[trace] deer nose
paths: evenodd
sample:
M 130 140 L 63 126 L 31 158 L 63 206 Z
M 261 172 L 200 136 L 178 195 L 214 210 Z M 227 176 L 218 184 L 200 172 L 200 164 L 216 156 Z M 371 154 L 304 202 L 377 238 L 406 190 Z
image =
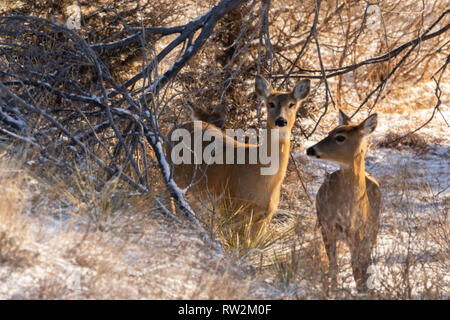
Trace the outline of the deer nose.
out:
M 306 154 L 309 156 L 316 156 L 316 153 L 313 147 L 311 147 L 307 149 Z
M 283 127 L 287 125 L 287 120 L 281 117 L 280 117 L 276 119 L 275 124 L 280 127 Z

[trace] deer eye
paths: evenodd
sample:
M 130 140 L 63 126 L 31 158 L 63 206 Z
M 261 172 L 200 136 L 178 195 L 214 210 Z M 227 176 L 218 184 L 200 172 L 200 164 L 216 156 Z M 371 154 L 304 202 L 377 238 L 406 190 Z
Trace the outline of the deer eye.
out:
M 271 108 L 275 108 L 275 104 L 271 102 L 269 104 L 270 109 Z
M 345 141 L 346 137 L 345 139 L 345 136 L 340 135 L 336 137 L 336 141 L 338 142 L 342 142 Z
M 289 108 L 292 108 L 295 104 L 294 103 L 290 103 L 289 106 Z

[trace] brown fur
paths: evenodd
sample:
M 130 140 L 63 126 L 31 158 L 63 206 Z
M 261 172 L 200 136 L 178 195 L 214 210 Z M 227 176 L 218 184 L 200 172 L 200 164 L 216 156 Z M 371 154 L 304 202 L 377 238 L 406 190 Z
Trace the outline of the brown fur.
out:
M 367 270 L 370 264 L 370 255 L 375 244 L 378 231 L 379 217 L 381 206 L 381 195 L 378 182 L 365 170 L 364 158 L 367 147 L 365 136 L 373 131 L 376 126 L 376 115 L 373 115 L 358 125 L 351 125 L 348 118 L 343 113 L 340 115 L 341 125 L 329 133 L 327 137 L 309 149 L 307 154 L 312 154 L 319 158 L 340 163 L 342 168 L 326 177 L 317 194 L 316 201 L 317 215 L 329 261 L 329 266 L 333 287 L 336 287 L 336 277 L 338 270 L 336 258 L 336 242 L 341 239 L 345 241 L 349 247 L 351 254 L 351 263 L 358 291 L 362 292 L 367 290 L 367 281 L 368 277 Z M 341 142 L 337 141 L 338 136 L 344 136 L 346 140 Z
M 196 120 L 208 123 L 213 125 L 223 130 L 225 125 L 225 117 L 224 115 L 225 111 L 223 107 L 221 106 L 216 107 L 214 111 L 212 112 L 208 112 L 200 108 L 194 107 L 190 102 L 188 105 L 191 110 L 191 118 L 192 120 Z
M 267 127 L 269 134 L 271 130 L 278 128 L 275 122 L 278 117 L 282 117 L 287 120 L 286 126 L 280 129 L 279 149 L 273 151 L 268 138 L 268 154 L 279 151 L 279 164 L 278 171 L 273 175 L 261 175 L 261 167 L 268 167 L 260 163 L 249 164 L 247 159 L 245 164 L 236 164 L 237 151 L 234 152 L 235 159 L 234 164 L 214 164 L 206 165 L 182 164 L 174 166 L 174 178 L 178 185 L 183 188 L 191 184 L 193 189 L 193 193 L 203 199 L 207 197 L 214 200 L 225 198 L 231 202 L 234 208 L 245 207 L 248 214 L 252 216 L 252 234 L 261 229 L 272 217 L 278 206 L 279 201 L 281 184 L 285 176 L 289 157 L 290 145 L 290 134 L 295 121 L 296 112 L 301 101 L 309 94 L 310 81 L 300 81 L 292 92 L 278 92 L 273 90 L 268 82 L 262 78 L 257 78 L 256 85 L 256 91 L 263 99 L 268 107 L 267 118 Z M 224 154 L 227 147 L 235 148 L 240 147 L 245 148 L 246 160 L 251 149 L 259 149 L 261 146 L 241 143 L 228 136 L 214 125 L 202 121 L 201 126 L 202 130 L 215 130 L 224 140 L 223 146 Z M 190 122 L 180 126 L 191 133 L 191 142 L 194 142 L 194 123 Z M 211 142 L 203 142 L 202 149 Z M 166 152 L 170 155 L 170 148 Z

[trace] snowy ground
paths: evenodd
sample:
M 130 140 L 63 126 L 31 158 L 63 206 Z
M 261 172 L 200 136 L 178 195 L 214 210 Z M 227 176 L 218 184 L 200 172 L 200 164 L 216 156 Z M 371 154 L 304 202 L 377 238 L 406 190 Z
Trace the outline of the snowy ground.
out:
M 292 238 L 281 240 L 264 250 L 264 264 L 268 265 L 261 274 L 253 272 L 259 267 L 259 252 L 235 262 L 227 256 L 218 255 L 204 245 L 190 226 L 174 224 L 152 214 L 127 223 L 126 232 L 98 232 L 86 235 L 68 215 L 60 215 L 68 210 L 62 205 L 53 208 L 51 215 L 41 213 L 48 209 L 49 200 L 41 196 L 36 206 L 33 192 L 27 193 L 27 189 L 36 191 L 39 184 L 35 179 L 25 176 L 21 189 L 9 183 L 1 183 L 1 202 L 18 199 L 17 212 L 28 212 L 27 216 L 1 221 L 0 240 L 3 246 L 0 256 L 0 299 L 19 298 L 63 298 L 67 299 L 90 298 L 234 298 L 323 298 L 319 283 L 312 278 L 298 279 L 289 283 L 287 287 L 281 286 L 272 270 L 275 252 L 289 253 L 292 249 Z M 383 140 L 388 132 L 393 131 L 392 122 L 400 130 L 411 127 L 410 121 L 394 114 L 380 114 L 378 128 L 371 138 L 372 146 L 366 155 L 366 169 L 380 181 L 384 205 L 372 270 L 374 287 L 380 292 L 381 297 L 405 297 L 405 291 L 414 299 L 425 295 L 446 300 L 450 285 L 448 234 L 450 139 L 438 115 L 425 130 L 419 132 L 428 142 L 428 151 L 422 154 L 408 148 L 397 149 L 377 147 L 377 143 Z M 309 243 L 321 244 L 320 235 L 315 228 L 315 206 L 298 200 L 298 209 L 286 209 L 287 202 L 284 198 L 274 222 L 280 229 L 280 233 L 289 233 L 296 220 L 305 226 L 299 234 L 304 240 L 300 253 L 307 252 Z M 313 200 L 326 172 L 337 171 L 337 165 L 307 158 L 304 154 L 306 148 L 318 141 L 335 125 L 336 117 L 330 112 L 316 134 L 294 153 L 308 179 L 308 190 Z M 339 248 L 340 279 L 342 287 L 355 295 L 348 250 L 342 244 Z M 285 190 L 295 186 L 300 190 L 298 179 L 285 180 Z M 313 263 L 326 266 L 323 256 Z M 448 109 L 442 108 L 444 115 L 450 119 Z M 428 113 L 424 111 L 415 114 L 424 118 Z M 2 168 L 2 174 L 7 174 L 11 169 Z M 14 256 L 13 260 L 4 259 L 8 254 Z M 349 297 L 336 294 L 335 298 Z M 173 226 L 167 230 L 168 223 Z
M 436 297 L 447 299 L 450 288 L 450 256 L 447 236 L 434 238 L 433 233 L 448 232 L 450 199 L 449 179 L 450 173 L 450 139 L 447 126 L 439 113 L 427 127 L 417 133 L 427 141 L 428 150 L 423 154 L 405 146 L 400 149 L 377 147 L 377 143 L 383 141 L 389 132 L 407 132 L 425 120 L 430 116 L 430 110 L 420 110 L 412 116 L 379 113 L 378 127 L 370 139 L 372 145 L 366 156 L 366 169 L 380 182 L 384 203 L 380 229 L 374 254 L 375 265 L 371 271 L 374 275 L 375 285 L 378 289 L 388 291 L 395 297 L 396 285 L 404 280 L 405 264 L 409 263 L 410 296 L 417 299 L 424 290 L 438 286 L 441 292 Z M 336 125 L 337 117 L 333 120 L 329 115 L 319 132 L 295 155 L 303 165 L 302 169 L 312 178 L 308 185 L 309 191 L 314 198 L 326 172 L 330 173 L 338 169 L 338 165 L 317 160 L 308 159 L 303 151 L 324 137 L 327 131 Z M 340 277 L 344 288 L 354 289 L 354 283 L 352 278 L 348 251 L 342 246 L 341 251 L 342 256 Z M 449 119 L 450 109 L 444 104 L 441 108 L 444 118 Z M 315 215 L 314 210 L 307 210 L 303 213 Z M 439 226 L 440 231 L 436 231 L 432 226 Z M 364 118 L 355 120 L 359 122 Z

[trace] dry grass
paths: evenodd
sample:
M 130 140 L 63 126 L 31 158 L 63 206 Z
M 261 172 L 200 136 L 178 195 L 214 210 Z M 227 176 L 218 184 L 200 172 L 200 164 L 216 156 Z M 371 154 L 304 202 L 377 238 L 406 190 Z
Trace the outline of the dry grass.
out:
M 2 161 L 0 173 L 1 188 L 0 235 L 0 298 L 51 299 L 129 299 L 146 298 L 167 299 L 180 298 L 189 299 L 193 298 L 210 299 L 240 297 L 247 297 L 250 280 L 244 271 L 230 259 L 226 259 L 204 245 L 190 225 L 173 221 L 164 217 L 160 211 L 148 207 L 148 199 L 143 199 L 143 203 L 131 198 L 136 208 L 142 209 L 141 216 L 127 204 L 119 207 L 124 211 L 121 217 L 100 230 L 90 219 L 94 213 L 102 212 L 101 217 L 110 215 L 111 211 L 104 211 L 104 201 L 88 202 L 90 206 L 80 204 L 86 199 L 75 192 L 70 199 L 66 197 L 67 192 L 60 192 L 60 196 L 53 200 L 51 206 L 44 204 L 50 186 L 35 189 L 30 188 L 30 181 L 35 181 L 25 170 L 16 169 Z M 58 215 L 51 214 L 58 205 L 65 203 L 65 212 Z M 36 199 L 41 199 L 41 203 L 36 203 Z M 73 198 L 78 200 L 68 204 Z M 99 190 L 100 195 L 106 190 Z M 9 281 L 4 281 L 6 275 Z
M 253 218 L 253 212 L 249 206 L 241 205 L 236 206 L 227 196 L 222 199 L 209 202 L 204 212 L 198 211 L 203 217 L 208 228 L 217 238 L 221 245 L 227 253 L 241 257 L 248 254 L 249 251 L 261 251 L 276 242 L 280 236 L 275 229 L 265 225 L 255 228 Z
M 351 299 L 444 299 L 449 288 L 448 270 L 450 225 L 448 219 L 449 196 L 444 186 L 437 185 L 431 176 L 421 175 L 413 167 L 400 163 L 392 163 L 393 175 L 379 176 L 385 202 L 377 246 L 375 250 L 374 288 L 367 297 L 355 294 L 347 247 L 338 245 L 338 262 L 340 269 L 337 292 L 328 291 L 327 260 L 320 234 L 316 226 L 314 206 L 308 200 L 298 178 L 295 166 L 290 166 L 282 192 L 281 207 L 267 231 L 251 242 L 248 237 L 249 223 L 239 230 L 234 229 L 229 215 L 224 217 L 216 212 L 213 233 L 226 250 L 225 255 L 220 256 L 205 246 L 194 231 L 177 215 L 177 221 L 165 216 L 152 199 L 127 196 L 127 190 L 119 188 L 113 183 L 102 188 L 89 182 L 90 170 L 75 171 L 70 185 L 59 184 L 57 189 L 33 178 L 17 161 L 1 162 L 0 222 L 0 298 L 71 299 L 197 298 L 206 299 L 222 298 Z M 311 179 L 311 163 L 300 161 L 307 189 L 312 196 L 321 178 Z M 211 215 L 205 214 L 205 226 L 211 226 Z M 231 211 L 230 207 L 225 205 L 222 211 Z M 171 201 L 163 201 L 169 208 Z
M 29 182 L 24 177 L 21 169 L 11 164 L 5 164 L 1 161 L 0 166 L 0 250 L 0 263 L 8 265 L 17 268 L 23 268 L 33 265 L 38 253 L 32 252 L 24 248 L 24 244 L 26 240 L 27 226 L 26 218 L 22 214 L 22 210 L 24 205 L 26 194 L 22 191 L 24 186 Z
M 377 146 L 387 148 L 393 148 L 398 150 L 402 150 L 409 149 L 419 154 L 423 154 L 427 153 L 430 149 L 430 142 L 425 138 L 418 133 L 414 133 L 410 134 L 405 137 L 405 135 L 398 132 L 388 132 L 384 140 L 378 141 Z

